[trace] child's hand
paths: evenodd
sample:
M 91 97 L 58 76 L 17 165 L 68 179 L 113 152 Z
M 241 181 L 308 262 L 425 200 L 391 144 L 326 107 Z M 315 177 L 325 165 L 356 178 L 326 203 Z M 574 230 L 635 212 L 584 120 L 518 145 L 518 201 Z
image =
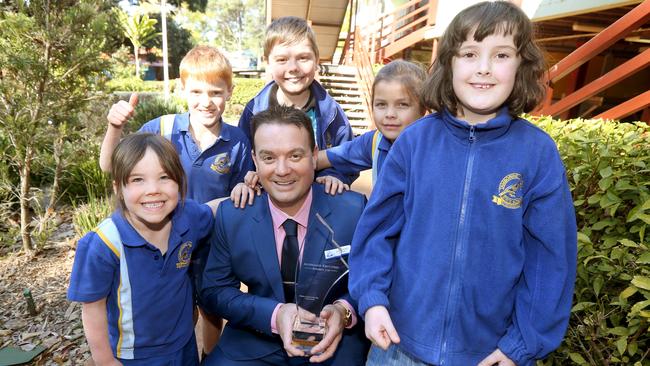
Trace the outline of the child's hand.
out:
M 128 102 L 122 100 L 114 104 L 109 111 L 107 118 L 110 124 L 114 127 L 120 129 L 126 124 L 129 119 L 133 117 L 135 109 L 138 103 L 138 93 L 132 93 L 130 97 Z
M 259 187 L 259 177 L 256 171 L 248 171 L 245 176 L 244 179 L 244 184 L 246 184 L 249 188 L 254 189 L 260 188 Z
M 365 312 L 365 333 L 367 338 L 372 341 L 372 343 L 386 351 L 392 343 L 396 344 L 400 342 L 400 338 L 395 329 L 387 309 L 383 306 L 373 306 Z
M 322 176 L 315 179 L 316 182 L 325 185 L 325 192 L 331 195 L 340 194 L 345 190 L 350 190 L 349 184 L 344 184 L 342 181 L 335 177 L 331 176 Z
M 495 365 L 502 366 L 516 366 L 516 364 L 498 349 L 497 349 L 479 363 L 478 366 L 491 366 Z
M 258 196 L 261 194 L 261 190 L 258 186 L 254 189 L 245 184 L 240 182 L 235 186 L 231 192 L 230 198 L 236 208 L 245 208 L 246 204 L 251 205 L 253 204 L 256 193 Z

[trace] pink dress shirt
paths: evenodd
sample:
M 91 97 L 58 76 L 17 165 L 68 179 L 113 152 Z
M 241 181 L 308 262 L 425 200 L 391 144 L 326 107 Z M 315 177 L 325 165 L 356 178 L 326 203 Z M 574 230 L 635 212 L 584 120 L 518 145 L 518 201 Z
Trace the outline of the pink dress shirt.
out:
M 276 250 L 279 263 L 281 265 L 282 252 L 283 244 L 286 234 L 282 225 L 286 219 L 292 219 L 297 222 L 297 235 L 299 246 L 300 258 L 302 258 L 304 244 L 307 231 L 307 227 L 312 200 L 312 192 L 311 188 L 302 206 L 293 217 L 288 215 L 275 206 L 268 196 L 269 205 L 274 231 Z M 353 327 L 357 321 L 356 314 L 352 306 L 346 300 L 342 299 L 339 301 L 350 310 L 352 314 L 352 321 L 348 328 Z M 271 329 L 273 333 L 278 333 L 276 326 L 276 319 L 279 308 L 282 304 L 278 304 L 274 310 L 271 320 Z

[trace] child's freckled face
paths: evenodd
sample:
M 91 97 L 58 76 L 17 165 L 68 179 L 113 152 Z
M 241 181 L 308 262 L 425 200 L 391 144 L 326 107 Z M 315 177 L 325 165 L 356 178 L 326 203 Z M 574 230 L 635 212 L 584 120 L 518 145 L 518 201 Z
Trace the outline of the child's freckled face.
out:
M 199 124 L 207 128 L 215 126 L 220 120 L 225 108 L 226 102 L 230 97 L 232 93 L 232 87 L 229 87 L 225 81 L 220 79 L 213 83 L 189 77 L 184 84 L 184 92 L 190 114 L 190 118 L 191 122 Z
M 122 195 L 129 219 L 136 228 L 157 226 L 166 223 L 179 201 L 179 186 L 164 170 L 160 163 L 159 158 L 153 150 L 147 149 L 144 156 L 133 168 L 127 179 L 127 183 L 122 186 Z
M 273 79 L 281 90 L 288 95 L 299 95 L 307 90 L 313 81 L 315 76 L 318 61 L 309 41 L 307 39 L 295 44 L 280 43 L 275 45 L 270 52 L 268 59 L 269 70 Z
M 384 137 L 393 142 L 405 128 L 423 115 L 419 102 L 412 99 L 400 81 L 392 80 L 384 80 L 376 83 L 374 88 L 373 109 L 373 117 L 377 127 Z
M 517 70 L 521 61 L 516 48 L 513 35 L 489 35 L 479 42 L 473 39 L 473 33 L 460 46 L 457 55 L 452 58 L 453 89 L 459 103 L 457 116 L 473 124 L 482 123 L 496 116 L 497 112 L 511 94 L 515 82 Z

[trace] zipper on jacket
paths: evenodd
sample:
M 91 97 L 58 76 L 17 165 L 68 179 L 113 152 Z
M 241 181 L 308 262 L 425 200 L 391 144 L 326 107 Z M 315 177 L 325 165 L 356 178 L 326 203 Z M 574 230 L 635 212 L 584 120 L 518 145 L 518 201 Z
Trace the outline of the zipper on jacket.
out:
M 452 298 L 456 298 L 459 285 L 457 282 L 458 273 L 457 264 L 460 259 L 465 239 L 464 235 L 466 230 L 466 218 L 469 193 L 469 189 L 471 184 L 474 159 L 474 142 L 476 141 L 475 130 L 475 126 L 470 126 L 469 135 L 469 151 L 463 187 L 461 205 L 458 224 L 458 233 L 454 248 L 454 256 L 452 262 L 452 268 L 451 272 L 452 276 L 450 289 L 448 295 L 442 337 L 443 342 L 440 355 L 440 366 L 445 365 L 448 329 L 451 322 L 450 312 L 455 313 L 450 308 L 450 303 Z

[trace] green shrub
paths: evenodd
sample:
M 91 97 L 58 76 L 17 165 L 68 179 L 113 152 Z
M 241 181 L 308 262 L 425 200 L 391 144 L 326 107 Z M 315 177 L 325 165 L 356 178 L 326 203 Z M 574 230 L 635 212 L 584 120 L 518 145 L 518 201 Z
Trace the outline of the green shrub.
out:
M 99 167 L 99 157 L 100 145 L 106 130 L 106 116 L 110 107 L 117 100 L 112 96 L 106 95 L 92 103 L 77 117 L 83 121 L 83 128 L 73 131 L 67 136 L 63 151 L 66 163 L 61 176 L 61 191 L 63 202 L 70 203 L 85 201 L 91 197 L 97 197 L 109 194 L 111 190 L 109 174 L 103 173 Z M 51 177 L 46 177 L 47 182 L 51 182 Z M 54 165 L 53 161 L 48 164 Z
M 134 116 L 128 124 L 128 131 L 136 131 L 145 123 L 153 119 L 166 114 L 184 113 L 186 110 L 185 102 L 180 98 L 173 96 L 168 100 L 166 100 L 161 96 L 154 96 L 152 97 L 141 97 L 137 107 L 136 107 Z
M 578 364 L 583 365 L 650 365 L 650 254 L 646 229 L 650 222 L 650 130 L 645 123 L 620 123 L 596 120 L 582 120 L 558 121 L 547 118 L 530 118 L 535 123 L 548 132 L 557 144 L 565 164 L 574 200 L 578 226 L 578 266 L 571 320 L 565 339 L 560 348 L 541 364 L 546 365 Z
M 233 93 L 229 102 L 232 105 L 238 104 L 244 106 L 264 87 L 265 83 L 262 79 L 246 78 L 234 78 L 233 81 L 234 86 Z
M 110 216 L 113 211 L 113 205 L 112 201 L 109 197 L 106 196 L 102 197 L 92 197 L 85 203 L 74 208 L 73 221 L 75 232 L 80 236 L 81 236 L 97 227 L 97 226 L 101 221 Z
M 130 77 L 110 79 L 106 84 L 107 92 L 122 91 L 154 92 L 163 92 L 164 84 L 163 86 L 163 81 L 151 80 L 143 80 L 139 77 L 131 76 Z M 172 80 L 170 83 L 170 92 L 173 92 L 176 83 Z
M 62 185 L 65 190 L 63 193 L 69 202 L 87 201 L 93 197 L 102 197 L 111 193 L 110 174 L 102 172 L 99 166 L 99 148 L 95 147 L 89 150 L 93 152 L 78 160 L 68 168 L 62 180 Z

